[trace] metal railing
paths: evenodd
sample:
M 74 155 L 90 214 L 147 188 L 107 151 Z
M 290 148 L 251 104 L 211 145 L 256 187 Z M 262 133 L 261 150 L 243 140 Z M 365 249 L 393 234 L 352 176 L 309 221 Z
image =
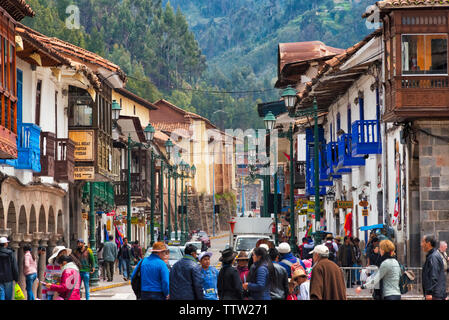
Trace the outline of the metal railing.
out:
M 365 283 L 364 278 L 364 273 L 368 276 L 374 272 L 368 270 L 371 268 L 365 267 L 340 267 L 343 273 L 347 290 L 347 295 L 357 296 L 355 289 L 360 285 Z M 405 267 L 406 270 L 414 273 L 415 278 L 411 281 L 409 285 L 408 292 L 402 296 L 423 296 L 422 289 L 422 268 L 416 267 Z M 373 291 L 372 289 L 364 289 L 360 295 L 361 296 L 372 295 Z

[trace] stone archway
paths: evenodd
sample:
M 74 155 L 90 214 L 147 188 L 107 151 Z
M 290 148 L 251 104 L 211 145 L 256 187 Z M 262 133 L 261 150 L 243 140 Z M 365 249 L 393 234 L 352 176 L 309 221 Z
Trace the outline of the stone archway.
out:
M 55 234 L 56 232 L 56 219 L 54 210 L 52 206 L 50 206 L 48 214 L 48 232 L 51 233 Z
M 57 234 L 63 235 L 64 233 L 64 221 L 62 210 L 59 210 L 57 216 Z
M 11 201 L 9 204 L 7 214 L 7 229 L 10 229 L 11 234 L 17 233 L 17 221 L 16 210 L 13 202 Z
M 19 212 L 18 231 L 19 233 L 26 234 L 28 233 L 27 226 L 27 220 L 25 207 L 22 205 L 20 208 Z
M 45 210 L 42 204 L 39 211 L 39 217 L 38 224 L 39 232 L 47 233 L 47 223 L 45 214 Z
M 38 232 L 37 215 L 34 205 L 32 205 L 30 209 L 29 222 L 29 233 L 31 233 Z

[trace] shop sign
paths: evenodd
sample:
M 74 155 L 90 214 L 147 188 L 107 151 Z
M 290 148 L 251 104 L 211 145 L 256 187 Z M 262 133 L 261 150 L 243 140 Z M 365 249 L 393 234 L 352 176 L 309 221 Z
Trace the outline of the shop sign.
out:
M 88 213 L 87 212 L 83 212 L 82 215 L 82 219 L 84 220 L 88 220 Z
M 364 200 L 365 201 L 360 201 L 359 204 L 361 207 L 368 207 L 369 203 L 368 201 Z
M 81 167 L 75 166 L 74 171 L 74 180 L 94 180 L 95 174 L 95 169 L 92 165 L 92 167 Z
M 136 217 L 131 217 L 131 224 L 138 224 L 138 218 Z
M 337 200 L 336 203 L 336 208 L 341 209 L 352 209 L 353 207 L 353 201 L 345 201 Z
M 74 142 L 75 146 L 75 150 L 74 154 L 75 158 L 75 161 L 94 161 L 94 130 L 86 130 L 82 131 L 74 130 L 69 130 L 69 138 Z
M 362 216 L 368 216 L 368 209 L 362 209 Z

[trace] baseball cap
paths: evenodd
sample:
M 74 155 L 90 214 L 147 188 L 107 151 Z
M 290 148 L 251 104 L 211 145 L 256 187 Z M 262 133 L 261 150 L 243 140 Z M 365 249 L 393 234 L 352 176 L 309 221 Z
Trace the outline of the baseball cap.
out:
M 201 261 L 202 258 L 206 256 L 207 256 L 211 257 L 212 255 L 212 253 L 210 252 L 202 252 L 199 256 L 198 260 Z
M 278 248 L 279 253 L 283 254 L 288 253 L 291 251 L 291 248 L 289 244 L 285 242 L 284 242 L 279 245 L 279 250 Z
M 6 237 L 0 237 L 0 244 L 8 243 L 9 242 Z
M 82 240 L 81 238 L 77 240 L 77 243 L 85 243 L 83 239 Z
M 318 245 L 314 247 L 314 249 L 308 254 L 312 254 L 316 253 L 320 255 L 324 255 L 329 254 L 329 250 L 327 246 L 323 245 Z

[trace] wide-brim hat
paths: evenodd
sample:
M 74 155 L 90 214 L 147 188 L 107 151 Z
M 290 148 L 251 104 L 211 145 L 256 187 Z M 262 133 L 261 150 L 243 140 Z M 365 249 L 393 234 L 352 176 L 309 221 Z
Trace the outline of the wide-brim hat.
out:
M 236 252 L 231 248 L 229 248 L 219 252 L 223 255 L 219 258 L 219 262 L 220 261 L 224 263 L 228 262 L 232 262 L 235 258 L 237 256 L 237 252 Z
M 68 248 L 67 248 L 64 246 L 56 246 L 53 250 L 52 256 L 48 259 L 49 264 L 53 264 L 55 259 L 61 251 L 66 250 L 68 256 L 72 253 L 72 249 Z
M 153 252 L 162 252 L 167 250 L 167 247 L 164 242 L 156 242 L 153 244 L 152 251 Z
M 303 269 L 304 268 L 299 268 L 297 269 L 293 272 L 292 277 L 293 280 L 299 277 L 303 276 L 307 276 L 307 275 Z
M 236 260 L 249 260 L 249 257 L 247 252 L 245 251 L 240 251 L 240 252 L 236 258 Z

